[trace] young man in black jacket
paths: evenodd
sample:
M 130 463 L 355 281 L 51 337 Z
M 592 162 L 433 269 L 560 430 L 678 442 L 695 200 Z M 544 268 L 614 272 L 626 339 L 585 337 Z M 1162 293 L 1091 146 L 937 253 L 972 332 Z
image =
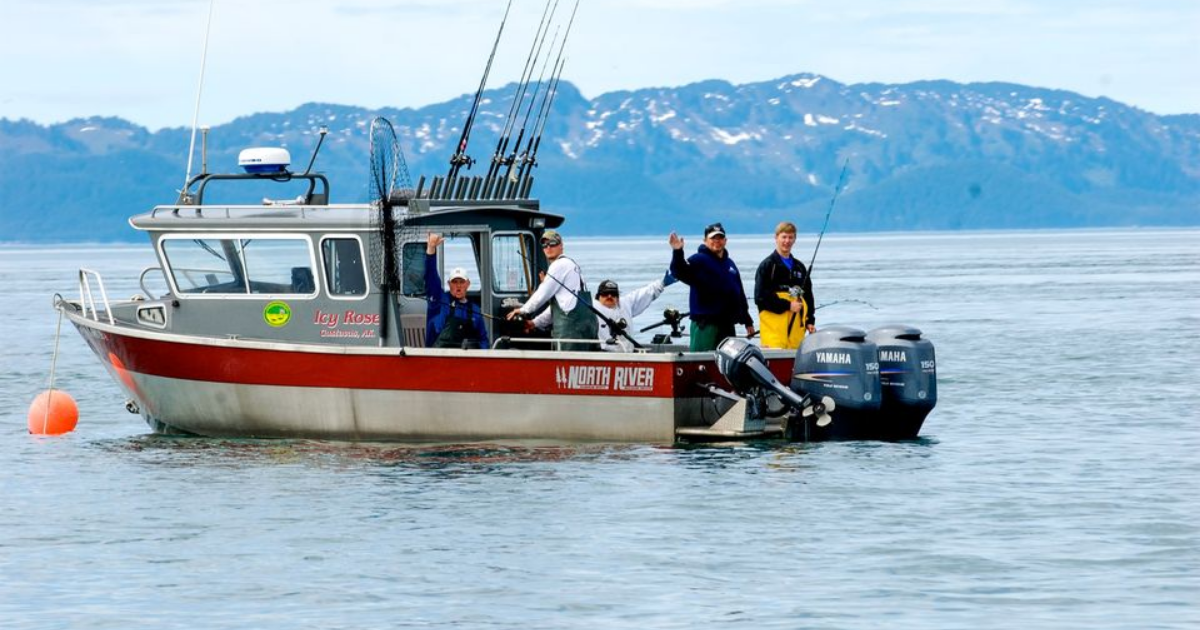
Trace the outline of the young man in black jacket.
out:
M 781 222 L 775 229 L 776 248 L 758 267 L 756 272 L 754 298 L 758 308 L 761 331 L 761 340 L 763 347 L 794 349 L 798 348 L 806 333 L 815 332 L 815 311 L 811 279 L 803 263 L 792 257 L 791 251 L 796 239 L 796 226 L 790 222 Z

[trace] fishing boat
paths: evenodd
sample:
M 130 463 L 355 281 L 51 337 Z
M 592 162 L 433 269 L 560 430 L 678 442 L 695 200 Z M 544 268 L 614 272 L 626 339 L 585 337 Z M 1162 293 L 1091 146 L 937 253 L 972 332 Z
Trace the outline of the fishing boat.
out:
M 503 135 L 486 175 L 463 175 L 472 161 L 464 154 L 487 76 L 486 69 L 448 173 L 411 184 L 394 128 L 381 117 L 370 125 L 371 200 L 355 204 L 331 204 L 330 181 L 314 169 L 322 142 L 318 141 L 305 170 L 293 173 L 288 150 L 268 147 L 243 150 L 239 160 L 244 172 L 191 174 L 177 199 L 129 219 L 130 225 L 147 236 L 158 264 L 141 272 L 140 295 L 110 301 L 99 273 L 81 268 L 77 298 L 54 301 L 128 397 L 127 407 L 160 433 L 208 436 L 414 442 L 524 440 L 672 443 L 682 440 L 782 438 L 799 440 L 915 438 L 937 395 L 932 345 L 916 329 L 900 326 L 871 332 L 829 327 L 811 335 L 799 351 L 763 349 L 741 339 L 729 339 L 715 352 L 691 352 L 680 342 L 680 314 L 667 311 L 661 324 L 672 328 L 630 352 L 562 351 L 563 340 L 602 346 L 606 339 L 559 340 L 526 335 L 523 326 L 504 317 L 532 295 L 549 263 L 538 245 L 544 233 L 565 223 L 531 196 L 536 155 L 563 65 L 557 60 L 551 79 L 528 91 L 541 100 L 528 138 L 523 124 L 511 151 Z M 427 295 L 423 274 L 429 233 L 447 237 L 436 253 L 439 278 L 451 267 L 462 267 L 473 280 L 467 298 L 486 318 L 487 348 L 427 348 Z M 287 187 L 300 195 L 249 202 L 211 201 L 215 189 L 259 191 L 263 185 Z

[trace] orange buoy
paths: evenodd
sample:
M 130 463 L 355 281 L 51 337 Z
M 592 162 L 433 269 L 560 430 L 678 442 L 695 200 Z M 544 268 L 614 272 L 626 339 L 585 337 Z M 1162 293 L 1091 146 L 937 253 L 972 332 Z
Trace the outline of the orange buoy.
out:
M 76 428 L 79 414 L 77 405 L 74 399 L 64 391 L 52 389 L 43 392 L 36 397 L 30 407 L 27 419 L 27 424 L 29 432 L 36 435 L 60 435 L 70 432 Z

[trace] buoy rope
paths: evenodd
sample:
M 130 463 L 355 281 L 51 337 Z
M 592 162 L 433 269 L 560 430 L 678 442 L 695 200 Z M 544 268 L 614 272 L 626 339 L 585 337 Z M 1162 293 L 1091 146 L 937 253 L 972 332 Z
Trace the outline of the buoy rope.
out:
M 63 317 L 62 308 L 58 309 L 59 315 L 56 329 L 50 374 L 49 389 L 47 397 L 42 433 L 44 435 L 48 428 L 48 421 L 54 388 L 55 373 L 57 357 L 59 346 L 59 341 L 61 330 L 61 324 Z

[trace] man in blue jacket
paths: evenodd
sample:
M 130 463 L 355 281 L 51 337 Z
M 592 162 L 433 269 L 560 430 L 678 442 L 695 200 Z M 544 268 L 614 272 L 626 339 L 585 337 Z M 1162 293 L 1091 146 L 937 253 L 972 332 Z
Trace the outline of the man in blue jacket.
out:
M 690 287 L 689 303 L 691 320 L 690 351 L 712 351 L 723 339 L 736 335 L 735 324 L 744 324 L 747 337 L 754 335 L 754 327 L 739 271 L 726 249 L 726 233 L 721 223 L 715 223 L 705 228 L 704 242 L 693 255 L 685 260 L 683 251 L 684 240 L 673 231 L 668 238 L 673 251 L 670 269 L 672 274 Z
M 437 248 L 445 239 L 439 234 L 428 234 L 425 262 L 425 285 L 427 305 L 426 347 L 447 348 L 489 348 L 489 342 L 485 323 L 480 309 L 466 299 L 470 282 L 464 269 L 456 268 L 451 271 L 448 282 L 449 293 L 444 292 L 437 268 Z

